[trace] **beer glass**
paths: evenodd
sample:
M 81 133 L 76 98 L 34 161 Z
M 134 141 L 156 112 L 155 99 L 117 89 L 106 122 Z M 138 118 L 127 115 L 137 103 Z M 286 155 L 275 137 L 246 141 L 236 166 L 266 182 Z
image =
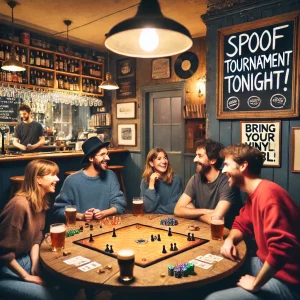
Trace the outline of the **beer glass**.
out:
M 118 263 L 120 271 L 120 279 L 125 282 L 131 281 L 133 278 L 133 271 L 135 259 L 135 255 L 133 250 L 127 249 L 123 249 L 118 251 L 117 256 Z
M 46 243 L 51 247 L 53 252 L 58 252 L 64 249 L 65 241 L 66 229 L 66 225 L 62 223 L 56 223 L 51 225 L 50 226 L 50 234 L 48 233 L 46 234 L 45 239 Z M 49 235 L 51 239 L 51 243 L 49 243 L 48 238 L 49 240 Z
M 224 222 L 224 217 L 216 215 L 212 215 L 211 218 L 211 238 L 214 240 L 223 240 Z
M 136 216 L 141 216 L 143 215 L 143 211 L 144 207 L 143 197 L 134 197 L 133 200 L 133 215 Z
M 76 206 L 74 205 L 69 205 L 65 206 L 65 211 L 66 223 L 67 227 L 76 227 Z

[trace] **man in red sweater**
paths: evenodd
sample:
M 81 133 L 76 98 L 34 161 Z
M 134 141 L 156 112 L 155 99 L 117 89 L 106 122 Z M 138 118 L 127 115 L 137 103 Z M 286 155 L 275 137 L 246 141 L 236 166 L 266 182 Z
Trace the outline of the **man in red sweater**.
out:
M 287 192 L 277 184 L 267 180 L 262 180 L 259 176 L 264 160 L 262 153 L 255 148 L 244 144 L 239 144 L 226 147 L 221 153 L 225 158 L 223 172 L 227 175 L 229 185 L 238 187 L 249 195 L 244 207 L 240 210 L 240 214 L 236 217 L 229 235 L 221 248 L 221 255 L 234 261 L 238 260 L 239 256 L 235 245 L 247 236 L 255 237 L 258 249 L 255 257 L 248 258 L 244 266 L 246 275 L 241 277 L 236 287 L 219 291 L 209 295 L 205 300 L 220 299 L 288 299 L 300 299 L 300 210 Z

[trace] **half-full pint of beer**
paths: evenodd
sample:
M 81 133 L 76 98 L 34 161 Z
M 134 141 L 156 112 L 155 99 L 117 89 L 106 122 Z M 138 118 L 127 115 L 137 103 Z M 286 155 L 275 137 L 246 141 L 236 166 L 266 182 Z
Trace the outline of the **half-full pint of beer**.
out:
M 212 216 L 211 219 L 211 238 L 214 240 L 223 240 L 224 224 L 224 217 L 218 216 Z
M 76 206 L 72 205 L 67 205 L 69 206 L 65 206 L 65 210 L 66 224 L 69 227 L 76 227 Z
M 144 205 L 143 198 L 141 197 L 134 197 L 133 200 L 133 215 L 136 216 L 141 216 L 143 215 Z
M 50 234 L 52 247 L 52 251 L 56 252 L 61 250 L 64 249 L 65 241 L 66 228 L 65 224 L 61 223 L 56 223 L 58 224 L 54 224 L 50 225 Z
M 120 279 L 123 281 L 131 281 L 133 278 L 133 271 L 135 259 L 135 255 L 133 250 L 127 249 L 123 249 L 119 251 L 118 250 L 117 256 L 120 272 Z

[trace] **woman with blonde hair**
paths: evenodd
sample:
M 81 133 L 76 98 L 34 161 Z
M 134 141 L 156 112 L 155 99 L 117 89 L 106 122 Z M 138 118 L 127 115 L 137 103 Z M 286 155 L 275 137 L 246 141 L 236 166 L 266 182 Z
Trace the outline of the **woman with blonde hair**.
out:
M 167 154 L 165 150 L 161 148 L 154 148 L 147 155 L 145 167 L 141 183 L 141 195 L 144 199 L 144 208 L 145 212 L 150 213 L 150 212 L 164 214 L 173 214 L 175 206 L 183 191 L 183 188 L 181 179 L 170 166 Z
M 49 288 L 45 287 L 45 284 L 39 273 L 39 247 L 43 237 L 42 233 L 45 223 L 45 211 L 50 207 L 46 198 L 46 193 L 54 193 L 56 184 L 59 180 L 57 176 L 59 169 L 55 162 L 39 159 L 29 162 L 25 170 L 24 182 L 21 188 L 11 200 L 6 205 L 0 215 L 0 288 L 4 297 L 11 297 L 11 299 L 53 299 L 54 296 Z

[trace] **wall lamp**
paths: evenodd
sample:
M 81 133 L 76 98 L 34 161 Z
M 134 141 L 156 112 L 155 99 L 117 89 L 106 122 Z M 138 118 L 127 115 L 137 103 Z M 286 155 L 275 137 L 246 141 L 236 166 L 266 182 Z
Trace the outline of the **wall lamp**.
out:
M 205 75 L 199 78 L 196 84 L 198 91 L 198 97 L 201 97 L 205 95 L 206 85 L 206 73 Z

